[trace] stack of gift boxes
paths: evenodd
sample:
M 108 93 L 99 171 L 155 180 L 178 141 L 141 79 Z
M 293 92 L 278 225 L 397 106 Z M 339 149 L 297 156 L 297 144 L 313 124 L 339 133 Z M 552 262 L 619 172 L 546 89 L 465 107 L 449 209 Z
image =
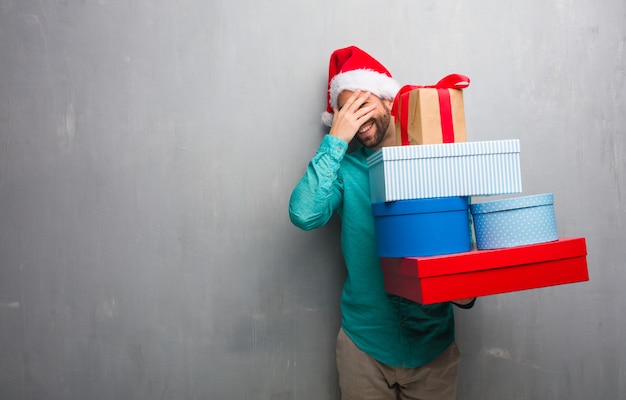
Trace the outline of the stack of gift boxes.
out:
M 386 290 L 390 293 L 424 304 L 579 282 L 588 280 L 585 238 L 558 238 L 553 195 L 549 193 L 474 203 L 471 196 L 489 196 L 521 193 L 520 150 L 519 140 L 466 141 L 465 120 L 462 89 L 469 85 L 469 79 L 461 75 L 449 75 L 433 86 L 404 86 L 394 101 L 398 146 L 382 148 L 368 158 L 372 208 L 375 224 L 377 255 L 381 258 Z

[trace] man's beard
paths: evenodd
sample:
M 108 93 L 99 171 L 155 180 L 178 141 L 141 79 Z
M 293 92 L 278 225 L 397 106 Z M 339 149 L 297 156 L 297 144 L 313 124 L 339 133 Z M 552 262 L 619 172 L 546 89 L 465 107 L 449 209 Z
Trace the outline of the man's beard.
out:
M 374 137 L 367 141 L 369 142 L 365 144 L 357 134 L 357 140 L 364 146 L 370 148 L 377 147 L 384 139 L 386 134 L 389 127 L 391 117 L 390 116 L 389 108 L 383 103 L 382 105 L 385 111 L 380 117 L 371 119 L 370 121 L 366 122 L 366 124 L 373 120 L 376 130 Z

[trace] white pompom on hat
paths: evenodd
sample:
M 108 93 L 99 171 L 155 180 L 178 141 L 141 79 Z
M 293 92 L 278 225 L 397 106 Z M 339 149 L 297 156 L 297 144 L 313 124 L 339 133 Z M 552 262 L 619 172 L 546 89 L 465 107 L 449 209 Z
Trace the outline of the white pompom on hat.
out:
M 330 57 L 327 101 L 327 110 L 322 113 L 322 122 L 330 128 L 333 120 L 333 109 L 337 107 L 337 98 L 342 91 L 347 90 L 353 91 L 360 90 L 369 92 L 381 98 L 393 100 L 400 89 L 400 84 L 393 78 L 388 70 L 379 62 L 367 53 L 354 45 L 341 49 L 335 50 Z

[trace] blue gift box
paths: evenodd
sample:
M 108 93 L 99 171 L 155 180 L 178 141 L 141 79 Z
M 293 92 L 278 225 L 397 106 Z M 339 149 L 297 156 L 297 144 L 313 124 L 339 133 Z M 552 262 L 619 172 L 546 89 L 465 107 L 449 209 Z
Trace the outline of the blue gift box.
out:
M 552 193 L 541 194 L 477 203 L 469 206 L 473 217 L 477 249 L 493 249 L 504 248 L 548 242 L 558 240 L 558 235 L 554 210 L 554 197 Z
M 385 146 L 367 158 L 369 172 L 371 203 L 428 198 L 442 198 L 456 196 L 482 196 L 521 193 L 520 146 L 519 140 L 503 140 L 400 146 Z
M 372 209 L 374 219 L 376 239 L 376 252 L 379 257 L 408 257 L 441 255 L 469 251 L 471 246 L 468 206 L 468 197 L 447 197 L 445 198 L 421 199 L 374 203 Z

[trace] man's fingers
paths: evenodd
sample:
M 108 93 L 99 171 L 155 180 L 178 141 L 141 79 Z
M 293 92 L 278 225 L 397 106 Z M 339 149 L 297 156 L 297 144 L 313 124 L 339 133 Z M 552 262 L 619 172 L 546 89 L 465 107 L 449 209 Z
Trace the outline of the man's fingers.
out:
M 371 95 L 369 92 L 355 91 L 348 98 L 341 108 L 333 108 L 334 114 L 333 122 L 330 129 L 329 134 L 343 139 L 348 142 L 354 137 L 361 125 L 373 117 L 378 107 L 378 102 L 366 103 Z
M 341 110 L 349 110 L 354 112 L 360 108 L 365 101 L 369 98 L 370 94 L 369 92 L 363 92 L 357 89 L 346 101 L 341 108 Z
M 359 120 L 360 117 L 361 118 L 366 115 L 371 114 L 374 112 L 377 107 L 377 104 L 373 103 L 375 104 L 367 104 L 369 105 L 360 107 L 357 111 L 356 109 L 355 114 Z
M 353 110 L 355 112 L 360 108 L 361 108 L 363 104 L 367 101 L 371 93 L 367 92 L 359 92 L 357 96 L 349 106 L 349 109 Z M 356 91 L 355 94 L 357 94 Z

